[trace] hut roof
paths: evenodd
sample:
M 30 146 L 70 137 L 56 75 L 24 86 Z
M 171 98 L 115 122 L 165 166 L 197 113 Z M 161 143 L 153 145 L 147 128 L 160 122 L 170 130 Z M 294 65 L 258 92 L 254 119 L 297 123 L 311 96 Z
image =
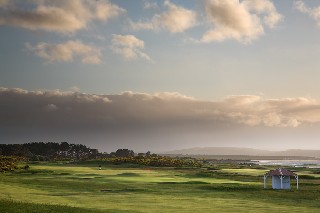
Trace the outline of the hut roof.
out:
M 272 170 L 266 173 L 265 175 L 270 176 L 296 176 L 298 175 L 288 170 L 281 168 L 277 168 L 279 169 Z

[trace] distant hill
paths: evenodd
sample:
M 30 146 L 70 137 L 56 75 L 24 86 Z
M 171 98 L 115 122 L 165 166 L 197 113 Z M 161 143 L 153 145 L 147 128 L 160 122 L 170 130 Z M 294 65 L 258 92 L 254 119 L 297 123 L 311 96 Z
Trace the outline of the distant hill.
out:
M 266 150 L 249 148 L 227 147 L 196 147 L 194 148 L 176 150 L 165 152 L 162 154 L 177 155 L 216 155 L 235 155 L 240 156 L 238 155 L 253 156 L 283 156 L 281 157 L 290 156 L 298 156 L 311 157 L 320 158 L 320 150 L 309 150 L 295 149 L 291 149 L 283 151 L 270 151 Z

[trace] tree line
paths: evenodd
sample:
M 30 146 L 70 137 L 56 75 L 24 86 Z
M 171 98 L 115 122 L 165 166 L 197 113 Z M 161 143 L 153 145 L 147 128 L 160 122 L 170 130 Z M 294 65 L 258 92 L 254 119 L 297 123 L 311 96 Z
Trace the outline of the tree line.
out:
M 81 144 L 73 144 L 66 142 L 30 142 L 32 143 L 18 144 L 0 144 L 0 171 L 11 171 L 17 168 L 17 162 L 22 159 L 25 159 L 22 161 L 81 161 L 94 160 L 101 163 L 106 162 L 114 164 L 134 164 L 146 166 L 165 167 L 197 167 L 202 166 L 200 162 L 194 159 L 175 158 L 163 156 L 160 156 L 153 154 L 149 151 L 145 153 L 134 153 L 134 151 L 129 149 L 119 149 L 114 152 L 108 153 L 104 152 L 104 153 L 99 152 L 98 149 L 93 149 Z
M 102 153 L 97 150 L 99 149 L 93 149 L 84 145 L 80 144 L 74 144 L 66 142 L 29 142 L 31 143 L 19 144 L 0 144 L 0 156 L 15 156 L 24 157 L 29 160 L 36 161 L 61 160 L 77 160 L 75 161 L 84 160 L 97 159 L 101 158 L 122 157 L 131 157 L 135 156 L 134 151 L 129 149 L 119 149 L 109 154 L 105 152 Z M 156 154 L 152 154 L 148 151 L 147 153 L 139 153 L 138 156 L 151 156 Z
M 36 161 L 55 160 L 73 160 L 92 159 L 97 158 L 100 152 L 96 149 L 92 149 L 84 145 L 80 144 L 70 144 L 67 142 L 59 142 L 61 143 L 53 142 L 30 142 L 32 143 L 18 144 L 0 144 L 0 155 L 7 156 L 19 156 L 29 158 L 27 159 Z

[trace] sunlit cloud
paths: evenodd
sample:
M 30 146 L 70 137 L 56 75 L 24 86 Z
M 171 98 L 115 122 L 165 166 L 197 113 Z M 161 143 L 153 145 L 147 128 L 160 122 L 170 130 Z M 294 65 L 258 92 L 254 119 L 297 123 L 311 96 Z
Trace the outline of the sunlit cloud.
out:
M 268 27 L 273 28 L 283 19 L 283 15 L 282 15 L 279 13 L 277 11 L 272 1 L 268 0 L 245 0 L 247 1 L 243 1 L 243 3 L 248 10 L 249 10 L 258 14 L 258 15 L 262 15 L 263 21 Z
M 76 56 L 77 57 L 80 58 L 81 62 L 85 64 L 101 64 L 101 53 L 100 49 L 96 48 L 96 47 L 85 44 L 78 40 L 71 40 L 64 43 L 55 44 L 45 43 L 46 42 L 39 43 L 33 46 L 29 43 L 26 43 L 26 48 L 33 53 L 39 57 L 44 59 L 49 62 L 72 62 Z
M 79 30 L 87 28 L 89 23 L 96 20 L 103 21 L 107 21 L 111 18 L 118 16 L 126 11 L 115 4 L 108 1 L 73 0 L 63 1 L 52 1 L 48 0 L 36 1 L 27 1 L 23 8 L 22 6 L 15 1 L 11 2 L 10 7 L 3 7 L 9 3 L 7 2 L 9 1 L 1 0 L 0 3 L 3 6 L 0 10 L 0 24 L 5 25 L 9 25 L 23 28 L 31 30 L 42 30 L 63 33 L 72 33 Z
M 152 61 L 149 55 L 144 52 L 144 46 L 145 48 L 144 42 L 133 35 L 118 35 L 114 34 L 112 38 L 112 44 L 111 48 L 114 53 L 121 55 L 124 59 L 129 60 L 140 59 L 144 59 L 148 61 Z
M 246 0 L 242 1 L 234 0 L 206 0 L 205 4 L 205 8 L 209 22 L 213 25 L 213 28 L 206 32 L 201 39 L 202 42 L 223 41 L 227 39 L 233 39 L 243 43 L 249 43 L 252 41 L 257 39 L 264 34 L 264 25 L 273 28 L 282 20 L 283 16 L 279 14 L 271 1 L 267 0 Z
M 166 9 L 163 13 L 154 15 L 151 20 L 147 21 L 131 22 L 131 28 L 135 30 L 153 30 L 157 31 L 161 29 L 167 30 L 168 31 L 172 33 L 176 33 L 183 32 L 195 26 L 197 22 L 197 17 L 195 12 L 193 11 L 180 6 L 176 5 L 169 1 L 164 1 L 164 5 Z
M 295 4 L 294 5 L 295 9 L 296 9 L 302 13 L 309 15 L 310 17 L 316 21 L 319 26 L 320 26 L 320 6 L 312 8 L 307 7 L 303 1 L 297 1 L 293 3 Z

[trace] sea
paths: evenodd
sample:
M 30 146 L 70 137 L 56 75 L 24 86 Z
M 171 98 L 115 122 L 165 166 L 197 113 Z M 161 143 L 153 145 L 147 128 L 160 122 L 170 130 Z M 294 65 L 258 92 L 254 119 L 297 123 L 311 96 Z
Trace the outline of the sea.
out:
M 255 164 L 264 165 L 277 165 L 284 166 L 299 167 L 316 168 L 320 168 L 320 160 L 258 160 L 253 162 L 257 163 Z

